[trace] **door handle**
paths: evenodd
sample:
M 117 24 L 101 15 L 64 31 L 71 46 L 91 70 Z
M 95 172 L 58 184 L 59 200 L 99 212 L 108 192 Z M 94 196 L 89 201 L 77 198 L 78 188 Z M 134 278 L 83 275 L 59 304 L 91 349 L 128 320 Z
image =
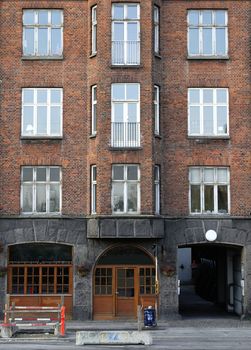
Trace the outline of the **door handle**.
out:
M 119 292 L 117 291 L 114 293 L 117 295 L 119 295 Z

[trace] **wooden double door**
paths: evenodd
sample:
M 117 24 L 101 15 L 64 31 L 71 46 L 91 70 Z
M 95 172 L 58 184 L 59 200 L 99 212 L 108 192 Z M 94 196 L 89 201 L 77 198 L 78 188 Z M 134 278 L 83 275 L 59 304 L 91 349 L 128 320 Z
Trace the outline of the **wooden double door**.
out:
M 97 266 L 94 275 L 93 318 L 96 319 L 103 319 L 122 318 L 131 319 L 137 317 L 137 305 L 149 306 L 150 305 L 154 306 L 156 301 L 155 288 L 155 270 L 154 266 Z

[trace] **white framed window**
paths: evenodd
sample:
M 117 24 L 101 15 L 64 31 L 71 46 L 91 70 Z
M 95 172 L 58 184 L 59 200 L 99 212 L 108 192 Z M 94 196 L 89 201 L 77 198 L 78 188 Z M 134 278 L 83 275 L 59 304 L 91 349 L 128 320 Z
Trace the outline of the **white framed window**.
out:
M 29 137 L 62 137 L 62 114 L 63 92 L 61 88 L 22 88 L 22 136 Z
M 36 10 L 28 9 L 23 11 L 23 56 L 53 57 L 57 57 L 62 56 L 63 52 L 63 11 L 61 10 L 36 9 Z
M 91 110 L 92 115 L 91 122 L 91 133 L 92 135 L 96 135 L 97 131 L 97 86 L 95 85 L 91 87 L 92 108 L 92 112 Z
M 35 166 L 37 167 L 24 166 L 21 170 L 21 207 L 22 213 L 28 213 L 26 214 L 36 213 L 40 214 L 57 213 L 61 213 L 61 168 L 54 166 L 46 167 L 48 166 Z
M 228 54 L 228 14 L 226 10 L 214 10 L 209 9 L 205 10 L 188 10 L 188 56 L 222 57 L 226 57 Z
M 155 5 L 154 8 L 154 52 L 157 54 L 159 54 L 160 49 L 159 48 L 160 37 L 159 36 L 159 25 L 160 11 L 159 7 Z
M 140 146 L 140 83 L 117 83 L 112 85 L 112 93 L 111 91 L 112 99 L 112 130 L 111 147 L 127 147 L 132 148 Z
M 191 136 L 208 136 L 210 137 L 217 136 L 217 137 L 229 135 L 229 103 L 228 88 L 189 88 L 188 91 L 188 134 Z
M 160 91 L 159 86 L 155 85 L 154 86 L 154 131 L 155 135 L 159 135 L 160 131 L 160 97 Z
M 128 4 L 118 3 L 114 3 L 112 6 L 112 65 L 136 65 L 140 64 L 140 8 L 139 4 L 127 3 Z
M 222 57 L 226 57 L 228 54 L 228 14 L 226 10 L 189 10 L 187 15 L 188 27 L 188 56 Z
M 140 174 L 139 165 L 131 164 L 125 165 L 121 164 L 117 164 L 112 166 L 112 210 L 114 214 L 134 214 L 140 212 Z
M 92 54 L 96 54 L 97 52 L 97 7 L 96 5 L 91 8 L 92 24 Z
M 189 177 L 190 189 L 189 193 L 190 201 L 190 213 L 195 214 L 225 214 L 229 213 L 230 207 L 230 182 L 229 167 L 189 167 Z
M 160 167 L 159 165 L 155 165 L 154 170 L 154 186 L 155 204 L 155 214 L 160 214 Z
M 92 165 L 91 168 L 91 214 L 96 214 L 96 209 L 97 191 L 97 169 L 96 165 Z

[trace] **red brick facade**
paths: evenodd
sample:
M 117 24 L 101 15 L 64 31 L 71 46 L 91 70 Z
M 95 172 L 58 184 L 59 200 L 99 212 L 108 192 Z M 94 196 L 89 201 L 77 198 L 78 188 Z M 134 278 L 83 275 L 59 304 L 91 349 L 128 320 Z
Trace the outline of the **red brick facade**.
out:
M 154 214 L 153 179 L 153 164 L 161 164 L 161 214 L 171 216 L 188 215 L 188 167 L 194 165 L 229 166 L 231 183 L 231 214 L 235 216 L 249 215 L 251 211 L 249 190 L 250 180 L 250 134 L 249 130 L 250 98 L 250 37 L 249 28 L 250 1 L 156 1 L 160 8 L 160 57 L 153 56 L 153 24 L 152 19 L 153 1 L 140 1 L 141 51 L 141 62 L 139 67 L 112 67 L 111 62 L 111 2 L 107 0 L 93 1 L 1 1 L 1 47 L 0 51 L 1 97 L 1 215 L 20 215 L 20 167 L 24 165 L 59 165 L 63 168 L 62 213 L 66 215 L 79 216 L 90 214 L 90 165 L 97 164 L 97 214 L 111 214 L 111 165 L 115 163 L 135 163 L 140 165 L 141 177 L 141 214 Z M 63 138 L 59 140 L 22 140 L 20 131 L 21 119 L 21 90 L 25 87 L 63 87 Z M 187 137 L 187 91 L 188 87 L 229 87 L 229 119 L 230 139 L 200 139 Z M 28 8 L 51 8 L 64 9 L 64 43 L 63 60 L 22 60 L 22 10 Z M 229 59 L 203 60 L 187 60 L 187 9 L 228 9 Z M 141 149 L 137 150 L 112 150 L 110 146 L 111 96 L 111 82 L 140 82 Z M 160 85 L 161 117 L 161 139 L 153 136 L 153 84 Z M 97 136 L 90 139 L 91 87 L 97 84 Z M 98 4 L 97 16 L 98 26 L 97 55 L 91 58 L 91 6 Z

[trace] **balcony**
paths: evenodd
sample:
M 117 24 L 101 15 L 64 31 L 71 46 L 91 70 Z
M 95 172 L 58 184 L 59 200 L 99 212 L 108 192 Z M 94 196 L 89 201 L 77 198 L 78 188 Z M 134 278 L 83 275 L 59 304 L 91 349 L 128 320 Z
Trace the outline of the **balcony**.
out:
M 118 123 L 116 122 L 112 122 L 111 125 L 111 147 L 120 148 L 135 148 L 140 147 L 140 123 L 136 123 L 122 122 Z
M 140 63 L 140 41 L 112 41 L 112 64 L 115 65 L 139 65 Z

